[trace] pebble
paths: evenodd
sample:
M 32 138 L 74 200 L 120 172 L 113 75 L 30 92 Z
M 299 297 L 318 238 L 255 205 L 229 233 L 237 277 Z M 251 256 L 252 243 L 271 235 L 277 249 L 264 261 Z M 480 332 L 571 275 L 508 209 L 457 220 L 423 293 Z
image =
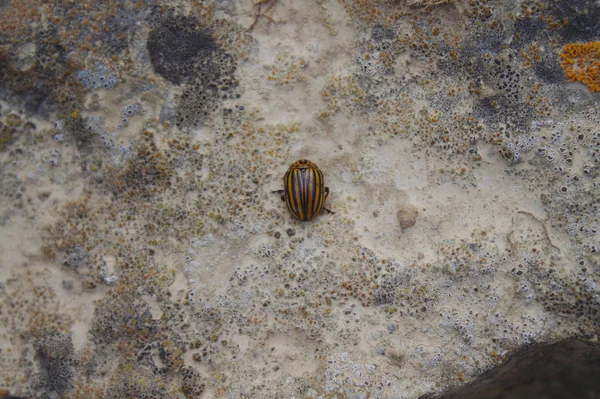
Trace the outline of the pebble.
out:
M 397 218 L 401 228 L 404 230 L 409 228 L 415 225 L 418 215 L 418 211 L 417 207 L 412 204 L 408 203 L 404 203 L 399 205 L 397 213 Z

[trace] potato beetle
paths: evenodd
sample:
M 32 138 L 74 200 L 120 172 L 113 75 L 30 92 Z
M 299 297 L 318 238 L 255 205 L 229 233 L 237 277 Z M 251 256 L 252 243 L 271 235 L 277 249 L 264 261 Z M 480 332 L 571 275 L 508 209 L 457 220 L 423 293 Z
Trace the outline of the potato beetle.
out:
M 281 199 L 285 202 L 288 209 L 292 214 L 296 218 L 303 221 L 310 221 L 323 210 L 331 213 L 335 213 L 324 207 L 325 203 L 329 193 L 329 188 L 324 186 L 323 173 L 315 164 L 308 160 L 303 159 L 297 161 L 292 164 L 284 176 L 284 190 L 280 190 L 274 191 L 281 194 Z

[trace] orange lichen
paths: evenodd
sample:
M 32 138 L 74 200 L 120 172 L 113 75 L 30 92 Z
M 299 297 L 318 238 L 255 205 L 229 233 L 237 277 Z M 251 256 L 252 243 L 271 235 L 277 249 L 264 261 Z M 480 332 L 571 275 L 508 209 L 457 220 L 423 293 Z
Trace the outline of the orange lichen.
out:
M 588 86 L 592 93 L 600 91 L 600 41 L 581 44 L 579 43 L 568 44 L 564 46 L 563 50 L 561 66 L 565 71 L 567 77 L 571 82 L 578 81 Z
M 541 53 L 541 49 L 537 43 L 533 43 L 526 49 L 521 49 L 520 54 L 525 60 L 524 65 L 529 68 L 540 62 L 542 58 Z

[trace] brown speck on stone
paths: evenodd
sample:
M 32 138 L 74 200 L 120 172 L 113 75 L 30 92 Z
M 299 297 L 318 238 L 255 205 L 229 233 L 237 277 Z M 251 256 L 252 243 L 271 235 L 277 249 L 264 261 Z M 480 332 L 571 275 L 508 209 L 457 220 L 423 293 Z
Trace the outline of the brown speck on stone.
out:
M 409 228 L 415 225 L 418 215 L 418 211 L 417 207 L 409 203 L 404 203 L 399 205 L 397 213 L 397 218 L 401 228 L 404 230 Z

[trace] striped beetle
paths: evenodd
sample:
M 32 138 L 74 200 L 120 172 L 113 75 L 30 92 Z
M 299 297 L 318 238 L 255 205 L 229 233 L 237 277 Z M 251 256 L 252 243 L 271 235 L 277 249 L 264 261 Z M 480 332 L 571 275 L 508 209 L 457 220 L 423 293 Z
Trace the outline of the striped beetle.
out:
M 335 213 L 323 207 L 329 193 L 329 188 L 324 186 L 323 173 L 315 164 L 308 160 L 304 159 L 297 161 L 292 164 L 284 176 L 284 190 L 280 190 L 274 191 L 281 194 L 281 199 L 286 202 L 287 207 L 294 217 L 303 221 L 310 221 L 323 210 L 331 213 Z

